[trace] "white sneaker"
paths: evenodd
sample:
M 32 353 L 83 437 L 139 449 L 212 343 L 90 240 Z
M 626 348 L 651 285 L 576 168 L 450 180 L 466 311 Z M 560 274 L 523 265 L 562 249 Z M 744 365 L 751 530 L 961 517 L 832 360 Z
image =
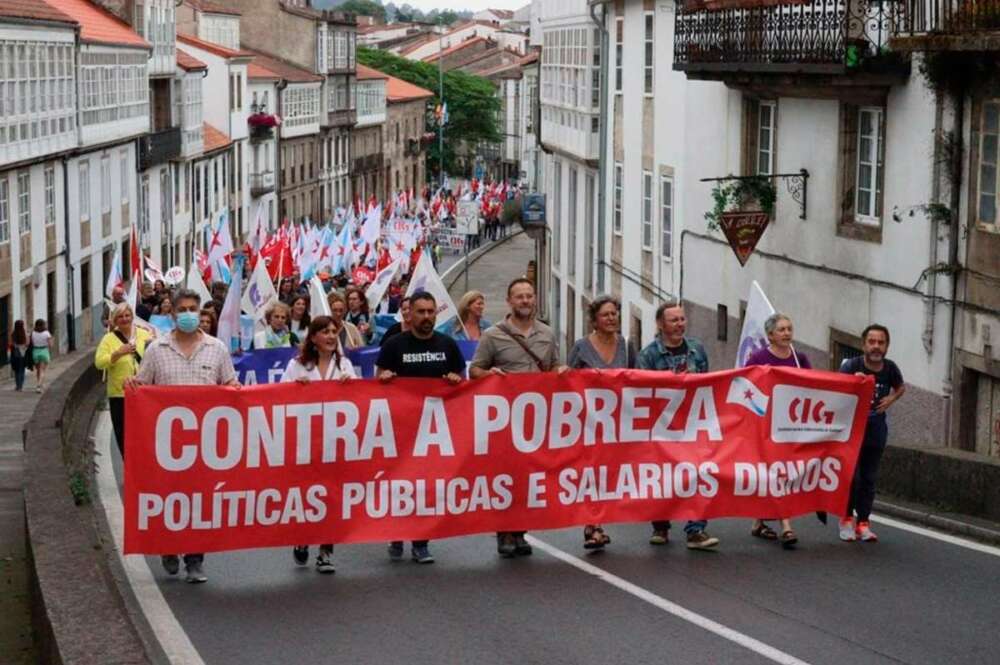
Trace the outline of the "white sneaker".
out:
M 856 540 L 855 525 L 853 518 L 839 521 L 839 539 L 846 542 L 852 542 Z
M 877 542 L 879 537 L 871 530 L 868 521 L 864 522 L 859 522 L 856 531 L 857 538 L 863 542 Z

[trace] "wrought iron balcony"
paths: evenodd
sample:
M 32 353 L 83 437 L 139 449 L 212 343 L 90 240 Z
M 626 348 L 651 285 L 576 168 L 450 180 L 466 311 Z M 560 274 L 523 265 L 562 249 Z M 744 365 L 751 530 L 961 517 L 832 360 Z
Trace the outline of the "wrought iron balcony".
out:
M 735 0 L 688 0 L 676 16 L 675 59 L 674 68 L 692 74 L 736 72 L 836 74 L 855 69 L 866 69 L 878 60 L 890 58 L 887 52 L 893 15 L 900 5 L 894 0 L 786 0 L 776 5 L 773 0 L 745 1 L 735 7 Z
M 353 126 L 356 122 L 356 109 L 340 109 L 331 111 L 327 115 L 326 127 Z
M 138 167 L 141 171 L 180 157 L 182 144 L 180 127 L 172 127 L 161 131 L 151 133 L 139 138 L 138 143 Z
M 362 173 L 380 169 L 383 164 L 383 154 L 371 154 L 365 156 L 353 158 L 351 173 Z
M 1000 50 L 1000 0 L 900 0 L 899 9 L 893 14 L 893 48 L 904 50 L 941 50 L 945 49 L 966 50 Z
M 275 180 L 274 173 L 269 171 L 258 173 L 253 173 L 249 175 L 249 180 L 251 196 L 256 198 L 275 191 Z

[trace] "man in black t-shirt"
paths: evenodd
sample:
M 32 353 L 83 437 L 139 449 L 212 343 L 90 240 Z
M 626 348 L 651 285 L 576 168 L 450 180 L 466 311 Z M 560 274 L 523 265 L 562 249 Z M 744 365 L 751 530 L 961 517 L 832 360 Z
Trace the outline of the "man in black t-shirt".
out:
M 457 344 L 451 337 L 435 331 L 437 304 L 434 296 L 425 292 L 417 292 L 409 300 L 410 318 L 410 329 L 395 335 L 383 343 L 376 364 L 376 375 L 381 383 L 387 383 L 396 376 L 423 378 L 442 378 L 450 384 L 460 383 L 466 362 Z M 412 559 L 419 563 L 433 563 L 434 559 L 428 548 L 428 540 L 412 541 Z M 394 562 L 403 558 L 403 541 L 392 541 L 389 546 L 389 556 Z
M 889 345 L 890 337 L 888 329 L 881 325 L 871 324 L 862 332 L 863 355 L 845 360 L 840 367 L 840 372 L 862 376 L 871 375 L 875 377 L 875 388 L 866 425 L 865 433 L 853 479 L 848 506 L 844 517 L 840 522 L 839 536 L 841 540 L 848 541 L 860 540 L 868 542 L 876 542 L 878 538 L 869 525 L 869 517 L 873 506 L 878 469 L 887 441 L 888 433 L 886 411 L 906 392 L 901 372 L 896 364 L 885 357 Z M 853 518 L 856 511 L 858 520 L 856 526 Z

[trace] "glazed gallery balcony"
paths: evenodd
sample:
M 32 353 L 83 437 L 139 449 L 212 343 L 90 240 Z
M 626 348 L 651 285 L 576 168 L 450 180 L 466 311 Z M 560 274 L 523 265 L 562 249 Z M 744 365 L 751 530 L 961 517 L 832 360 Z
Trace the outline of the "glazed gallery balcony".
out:
M 1000 50 L 1000 0 L 899 0 L 899 11 L 894 13 L 892 47 L 901 50 L 934 50 L 995 51 Z
M 675 60 L 674 69 L 683 71 L 691 78 L 724 80 L 736 74 L 847 74 L 857 71 L 889 71 L 909 64 L 888 50 L 894 15 L 902 5 L 895 0 L 686 0 L 676 16 Z

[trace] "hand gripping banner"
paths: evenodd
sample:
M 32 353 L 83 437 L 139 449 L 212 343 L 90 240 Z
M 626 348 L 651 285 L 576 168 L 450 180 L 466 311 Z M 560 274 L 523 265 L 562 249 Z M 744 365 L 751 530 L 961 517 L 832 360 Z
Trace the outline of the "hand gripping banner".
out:
M 438 379 L 395 379 L 387 384 L 364 380 L 263 385 L 248 388 L 146 386 L 126 395 L 125 553 L 205 552 L 309 543 L 423 539 L 505 530 L 537 530 L 583 524 L 728 517 L 790 517 L 818 510 L 839 514 L 845 509 L 873 388 L 872 378 L 785 368 L 755 367 L 705 374 L 676 375 L 626 370 L 496 376 L 451 386 Z

